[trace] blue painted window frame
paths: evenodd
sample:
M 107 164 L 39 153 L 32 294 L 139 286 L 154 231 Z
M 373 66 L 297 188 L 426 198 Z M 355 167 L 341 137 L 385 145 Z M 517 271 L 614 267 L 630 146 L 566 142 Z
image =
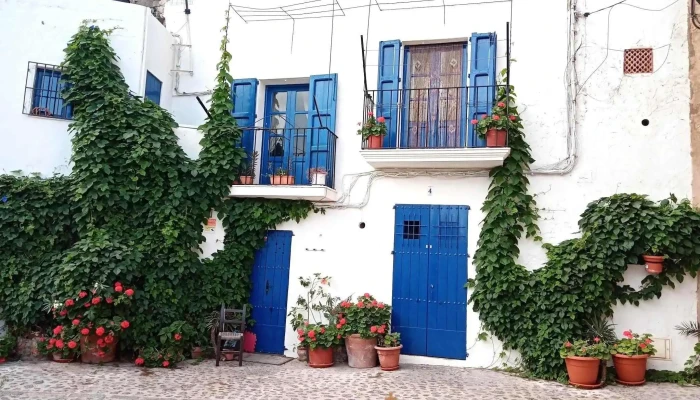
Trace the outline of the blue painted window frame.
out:
M 65 83 L 61 81 L 62 77 L 62 71 L 55 69 L 36 67 L 32 97 L 31 115 L 63 119 L 72 119 L 72 105 L 66 105 L 61 95 L 61 93 L 65 87 Z M 48 110 L 48 114 L 41 110 Z
M 162 86 L 162 82 L 154 75 L 149 71 L 147 71 L 146 81 L 145 86 L 145 91 L 144 98 L 148 99 L 157 104 L 160 105 L 161 94 Z

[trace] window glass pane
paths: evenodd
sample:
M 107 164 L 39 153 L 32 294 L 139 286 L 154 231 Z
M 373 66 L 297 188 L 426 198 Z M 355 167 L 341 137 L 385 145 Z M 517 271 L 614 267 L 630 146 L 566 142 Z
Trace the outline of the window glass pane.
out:
M 271 118 L 270 123 L 270 128 L 273 129 L 280 129 L 285 127 L 285 119 L 283 115 L 274 115 L 269 118 Z M 272 133 L 281 133 L 279 132 L 273 131 Z
M 273 111 L 276 112 L 285 111 L 286 109 L 287 97 L 287 92 L 276 92 L 273 97 L 273 105 L 272 103 Z
M 284 156 L 284 138 L 280 136 L 271 136 L 269 139 L 269 155 L 272 157 L 279 157 Z
M 302 135 L 298 136 L 295 136 L 294 156 L 298 156 L 303 155 L 305 154 L 306 136 L 300 136 Z
M 297 128 L 307 128 L 308 126 L 308 115 L 306 114 L 296 114 L 295 116 L 294 127 Z
M 300 91 L 296 93 L 296 111 L 308 111 L 309 109 L 309 92 L 307 91 Z

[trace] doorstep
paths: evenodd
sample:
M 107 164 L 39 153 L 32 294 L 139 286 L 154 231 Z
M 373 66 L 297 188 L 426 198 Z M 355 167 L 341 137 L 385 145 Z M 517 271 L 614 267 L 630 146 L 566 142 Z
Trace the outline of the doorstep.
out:
M 458 170 L 489 169 L 503 165 L 504 160 L 510 153 L 510 148 L 506 147 L 492 148 L 481 148 L 426 149 L 368 149 L 359 151 L 366 161 L 376 169 L 425 169 Z
M 229 197 L 256 198 L 284 199 L 295 200 L 306 200 L 316 202 L 335 202 L 338 198 L 338 194 L 335 190 L 325 186 L 319 185 L 232 185 Z

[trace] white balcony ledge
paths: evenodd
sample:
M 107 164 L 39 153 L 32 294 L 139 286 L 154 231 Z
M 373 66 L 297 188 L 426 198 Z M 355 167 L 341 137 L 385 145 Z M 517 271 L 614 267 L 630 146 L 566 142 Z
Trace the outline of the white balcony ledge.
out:
M 371 166 L 378 170 L 387 169 L 431 169 L 454 170 L 490 169 L 501 165 L 510 152 L 510 148 L 462 148 L 440 149 L 379 149 L 361 150 L 360 153 Z
M 279 199 L 300 200 L 306 200 L 314 202 L 335 202 L 338 198 L 338 194 L 335 190 L 325 186 L 316 185 L 231 185 L 230 197 L 259 198 Z

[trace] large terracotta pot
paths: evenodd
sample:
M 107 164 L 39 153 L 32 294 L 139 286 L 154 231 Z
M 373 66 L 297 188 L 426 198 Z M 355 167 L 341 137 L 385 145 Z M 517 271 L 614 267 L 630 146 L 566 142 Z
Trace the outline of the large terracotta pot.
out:
M 108 335 L 98 336 L 92 333 L 91 335 L 82 337 L 80 342 L 81 350 L 81 361 L 84 363 L 96 363 L 94 364 L 113 362 L 116 356 L 116 349 L 118 342 L 118 338 L 115 337 L 112 343 L 105 343 L 103 347 L 99 347 L 97 343 L 99 339 L 103 339 Z
M 294 176 L 286 175 L 274 175 L 272 176 L 271 177 L 271 184 L 274 185 L 294 185 L 295 181 L 295 177 Z
M 223 350 L 222 353 L 226 361 L 232 361 L 235 359 L 236 353 L 235 351 L 231 350 Z
M 240 184 L 243 185 L 252 185 L 253 183 L 253 177 L 251 176 L 240 176 L 239 178 L 240 180 Z
M 394 347 L 383 347 L 375 346 L 376 352 L 377 350 L 380 365 L 382 370 L 387 371 L 393 371 L 399 369 L 400 352 L 402 345 Z
M 497 129 L 489 129 L 486 133 L 486 147 L 505 147 L 507 140 L 507 134 L 506 130 L 501 129 Z
M 334 352 L 332 347 L 325 348 L 317 347 L 308 351 L 309 366 L 315 368 L 327 368 L 333 366 L 334 362 Z
M 359 334 L 353 334 L 345 339 L 349 366 L 355 368 L 371 368 L 377 366 L 377 353 L 375 349 L 377 342 L 377 338 L 364 339 L 363 340 Z
M 646 268 L 648 273 L 653 274 L 660 274 L 663 270 L 663 264 L 664 258 L 663 256 L 659 256 L 643 255 L 643 258 L 646 264 Z
M 600 359 L 592 357 L 588 357 L 569 356 L 565 360 L 567 371 L 569 378 L 569 382 L 574 385 L 580 385 L 589 386 L 597 384 L 600 366 Z
M 369 136 L 367 139 L 367 149 L 381 149 L 383 146 L 383 136 Z
M 197 346 L 192 348 L 191 355 L 192 359 L 197 359 L 202 358 L 203 354 L 203 350 L 201 347 Z
M 632 386 L 641 385 L 645 383 L 645 377 L 647 362 L 649 354 L 629 356 L 618 354 L 613 354 L 613 361 L 617 377 L 616 381 L 619 383 Z
M 305 347 L 297 347 L 297 350 L 298 360 L 302 362 L 307 362 L 308 360 L 308 349 Z

